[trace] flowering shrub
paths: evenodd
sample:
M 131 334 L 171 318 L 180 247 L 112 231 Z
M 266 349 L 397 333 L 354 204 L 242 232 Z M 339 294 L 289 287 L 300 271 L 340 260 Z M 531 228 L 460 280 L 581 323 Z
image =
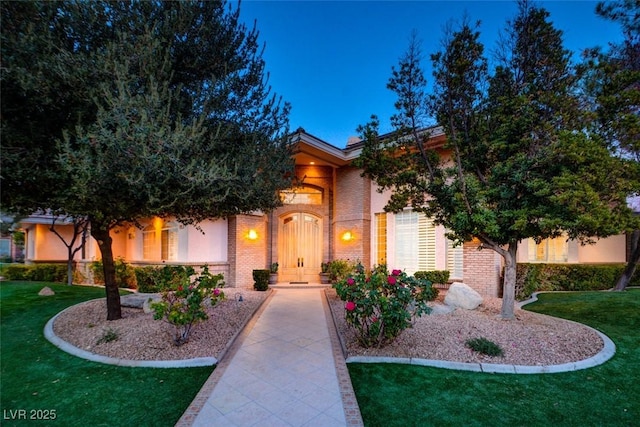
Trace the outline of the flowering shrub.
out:
M 355 273 L 338 282 L 333 285 L 340 299 L 345 301 L 345 315 L 347 323 L 356 330 L 359 343 L 365 347 L 381 347 L 391 342 L 405 329 L 410 326 L 414 317 L 431 312 L 426 302 L 434 299 L 437 295 L 437 289 L 431 287 L 431 283 L 422 279 L 417 279 L 399 270 L 387 271 L 386 266 L 379 266 L 367 274 L 362 266 L 358 264 Z
M 179 284 L 176 280 L 176 276 L 171 277 L 170 283 L 165 283 L 161 301 L 151 304 L 151 307 L 154 311 L 154 319 L 158 320 L 163 319 L 174 326 L 174 345 L 179 346 L 187 342 L 192 328 L 195 324 L 208 318 L 203 305 L 208 298 L 212 307 L 226 297 L 221 289 L 224 285 L 222 274 L 213 275 L 209 272 L 208 267 L 204 266 L 200 274 L 191 283 L 188 277 Z

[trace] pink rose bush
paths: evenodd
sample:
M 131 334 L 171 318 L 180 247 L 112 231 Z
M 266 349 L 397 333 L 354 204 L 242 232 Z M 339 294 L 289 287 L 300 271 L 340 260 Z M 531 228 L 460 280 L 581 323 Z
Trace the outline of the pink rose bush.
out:
M 355 329 L 358 342 L 365 347 L 381 347 L 391 342 L 405 329 L 410 326 L 414 318 L 430 312 L 427 302 L 436 298 L 438 289 L 433 288 L 429 281 L 409 276 L 400 270 L 393 270 L 390 274 L 385 266 L 379 266 L 366 273 L 363 265 L 357 265 L 356 272 L 333 285 L 340 299 L 345 301 L 345 317 L 348 324 Z
M 150 304 L 154 312 L 154 320 L 164 320 L 174 327 L 174 345 L 179 346 L 187 342 L 191 331 L 195 324 L 208 318 L 204 305 L 205 300 L 209 300 L 212 307 L 226 298 L 221 289 L 224 285 L 222 274 L 213 275 L 209 271 L 207 266 L 203 266 L 201 273 L 190 283 L 185 286 L 181 284 L 177 285 L 168 281 L 163 285 L 164 290 L 161 301 Z M 170 281 L 174 283 L 177 279 L 174 276 Z M 190 281 L 187 275 L 184 281 Z

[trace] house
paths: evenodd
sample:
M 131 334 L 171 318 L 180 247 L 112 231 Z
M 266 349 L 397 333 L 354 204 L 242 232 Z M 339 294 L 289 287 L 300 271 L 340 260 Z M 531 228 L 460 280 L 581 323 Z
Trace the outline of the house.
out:
M 486 296 L 500 296 L 502 258 L 491 250 L 478 250 L 479 242 L 471 241 L 456 247 L 445 236 L 445 229 L 424 216 L 409 209 L 397 214 L 385 213 L 384 208 L 390 193 L 379 193 L 374 182 L 361 176 L 361 171 L 351 164 L 358 157 L 362 147 L 358 141 L 352 141 L 344 148 L 338 148 L 298 128 L 292 138 L 296 168 L 295 187 L 281 192 L 283 206 L 269 213 L 258 212 L 200 223 L 201 230 L 156 218 L 143 223 L 142 229 L 131 226 L 113 230 L 113 254 L 134 265 L 165 264 L 209 265 L 211 271 L 224 273 L 227 286 L 242 287 L 252 285 L 252 270 L 266 268 L 272 263 L 279 263 L 279 282 L 318 283 L 321 263 L 336 259 L 358 260 L 366 266 L 385 263 L 391 268 L 402 269 L 410 273 L 420 270 L 449 270 L 452 280 L 465 282 Z M 585 246 L 562 238 L 548 239 L 537 244 L 532 240 L 520 243 L 518 262 L 583 263 L 624 263 L 626 259 L 624 234 L 600 240 L 595 245 Z M 62 261 L 66 259 L 66 248 L 49 229 L 51 218 L 32 216 L 21 223 L 26 233 L 26 262 Z M 86 248 L 76 256 L 80 265 L 100 258 L 96 243 L 90 240 Z M 443 147 L 446 136 L 435 128 L 431 142 L 436 147 Z

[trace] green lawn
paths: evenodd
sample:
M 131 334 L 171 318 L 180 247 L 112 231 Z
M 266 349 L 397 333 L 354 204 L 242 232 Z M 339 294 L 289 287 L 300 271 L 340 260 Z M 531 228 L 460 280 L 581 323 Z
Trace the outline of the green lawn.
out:
M 173 426 L 191 402 L 212 371 L 213 367 L 180 369 L 129 368 L 89 362 L 60 351 L 43 337 L 43 328 L 48 320 L 63 309 L 79 302 L 104 296 L 104 289 L 57 284 L 26 282 L 1 282 L 0 287 L 0 364 L 1 386 L 0 390 L 2 417 L 0 421 L 1 426 L 40 425 L 83 426 Z M 57 295 L 50 297 L 41 297 L 36 294 L 44 286 L 50 286 Z M 56 416 L 54 421 L 37 421 L 19 418 L 28 417 Z
M 404 365 L 374 364 L 350 364 L 349 369 L 364 421 L 366 426 L 617 426 L 637 426 L 640 419 L 640 290 L 634 289 L 623 293 L 603 292 L 586 292 L 542 294 L 539 301 L 525 307 L 530 310 L 578 321 L 600 330 L 613 340 L 617 349 L 615 357 L 602 365 L 584 370 L 566 373 L 535 375 L 489 374 Z

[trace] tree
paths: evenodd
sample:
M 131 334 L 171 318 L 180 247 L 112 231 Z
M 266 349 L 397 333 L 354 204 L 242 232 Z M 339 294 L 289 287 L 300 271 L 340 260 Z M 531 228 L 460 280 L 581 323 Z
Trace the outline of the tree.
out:
M 89 223 L 88 218 L 84 217 L 70 218 L 64 218 L 64 223 L 72 225 L 72 234 L 68 242 L 65 238 L 56 228 L 56 223 L 60 218 L 54 215 L 51 222 L 50 231 L 52 232 L 60 239 L 67 249 L 67 283 L 70 287 L 73 283 L 73 263 L 75 254 L 84 248 L 88 234 Z
M 630 167 L 636 171 L 628 177 L 633 181 L 632 190 L 635 195 L 640 195 L 640 2 L 636 0 L 620 0 L 613 2 L 601 2 L 597 4 L 596 13 L 604 18 L 617 22 L 621 25 L 624 38 L 621 43 L 609 43 L 609 50 L 604 52 L 599 48 L 588 49 L 585 53 L 587 73 L 587 91 L 595 113 L 595 119 L 592 123 L 595 131 L 607 141 L 612 152 L 631 163 Z M 628 231 L 631 237 L 630 253 L 627 265 L 613 289 L 620 291 L 624 290 L 631 279 L 640 261 L 640 220 L 628 226 Z
M 574 91 L 577 79 L 569 63 L 570 53 L 563 48 L 561 32 L 553 28 L 545 10 L 520 1 L 518 13 L 498 48 L 498 65 L 490 76 L 478 32 L 465 20 L 457 31 L 450 31 L 445 35 L 443 50 L 432 55 L 434 88 L 428 99 L 429 110 L 448 138 L 443 151 L 436 150 L 427 132 L 407 132 L 403 129 L 390 140 L 383 140 L 378 136 L 376 119 L 361 128 L 365 145 L 358 163 L 380 187 L 392 189 L 394 193 L 385 209 L 397 211 L 409 205 L 415 210 L 426 214 L 447 228 L 449 237 L 459 244 L 477 238 L 482 248 L 496 251 L 504 259 L 503 300 L 501 316 L 506 319 L 514 318 L 517 246 L 519 241 L 530 238 L 540 241 L 546 238 L 564 236 L 587 242 L 594 237 L 611 235 L 619 230 L 621 218 L 629 216 L 618 159 L 610 156 L 603 141 L 582 131 L 584 125 Z M 394 73 L 390 81 L 399 98 L 408 99 L 419 91 L 410 88 L 417 79 L 408 74 Z M 415 56 L 407 55 L 401 59 L 401 69 L 412 69 L 414 74 L 422 73 Z M 405 108 L 398 113 L 407 117 L 415 113 Z
M 82 86 L 72 103 L 87 105 L 90 113 L 80 119 L 67 120 L 58 133 L 49 132 L 50 140 L 59 142 L 47 153 L 53 157 L 45 169 L 65 185 L 43 195 L 42 201 L 12 193 L 6 198 L 29 208 L 42 204 L 75 217 L 87 216 L 92 234 L 102 254 L 107 300 L 107 319 L 121 318 L 119 294 L 116 283 L 110 231 L 119 225 L 139 223 L 141 219 L 150 217 L 173 218 L 183 224 L 196 224 L 202 220 L 258 210 L 269 210 L 279 205 L 278 189 L 288 187 L 293 165 L 286 139 L 289 106 L 270 93 L 256 28 L 249 30 L 239 22 L 239 9 L 233 9 L 222 2 L 76 2 L 57 3 L 45 26 L 63 25 L 62 37 L 41 39 L 37 31 L 26 28 L 32 38 L 44 45 L 55 44 L 53 49 L 39 51 L 35 63 L 41 63 L 55 78 Z M 8 84 L 34 89 L 12 75 L 7 77 Z M 21 62 L 23 72 L 37 72 Z M 29 110 L 16 108 L 15 118 Z M 51 50 L 64 53 L 59 57 L 51 55 Z M 54 84 L 47 80 L 45 86 Z

